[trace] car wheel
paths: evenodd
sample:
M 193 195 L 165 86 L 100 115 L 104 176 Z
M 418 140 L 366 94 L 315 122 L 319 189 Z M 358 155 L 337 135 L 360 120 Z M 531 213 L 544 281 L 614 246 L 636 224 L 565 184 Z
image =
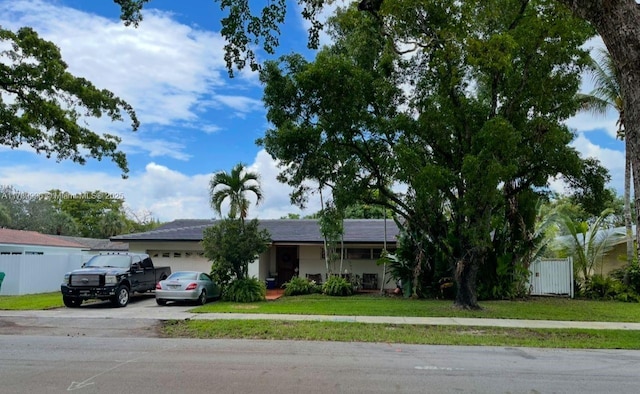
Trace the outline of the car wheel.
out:
M 115 296 L 111 299 L 111 302 L 114 306 L 119 307 L 124 307 L 128 304 L 130 296 L 129 289 L 125 286 L 119 286 L 116 291 L 116 292 Z
M 163 299 L 157 299 L 156 297 L 156 303 L 161 306 L 165 306 L 167 303 L 167 301 Z
M 203 305 L 206 304 L 207 300 L 206 290 L 203 289 L 197 301 L 197 302 L 199 305 Z
M 71 297 L 63 296 L 63 301 L 64 305 L 70 308 L 75 308 L 79 307 L 82 303 L 82 299 L 73 298 Z

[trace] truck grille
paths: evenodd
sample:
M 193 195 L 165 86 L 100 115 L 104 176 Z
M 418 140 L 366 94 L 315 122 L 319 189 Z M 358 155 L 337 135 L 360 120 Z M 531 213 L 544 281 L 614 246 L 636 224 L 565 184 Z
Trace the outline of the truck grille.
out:
M 101 286 L 100 280 L 101 276 L 92 274 L 79 274 L 77 275 L 72 275 L 70 282 L 71 286 Z

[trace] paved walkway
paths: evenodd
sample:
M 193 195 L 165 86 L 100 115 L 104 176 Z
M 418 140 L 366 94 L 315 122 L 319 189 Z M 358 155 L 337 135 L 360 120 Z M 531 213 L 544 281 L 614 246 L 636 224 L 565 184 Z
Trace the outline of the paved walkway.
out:
M 612 322 L 557 321 L 537 320 L 496 319 L 474 318 L 425 317 L 362 316 L 309 315 L 271 314 L 246 314 L 205 313 L 201 314 L 194 314 L 190 319 L 199 320 L 236 319 L 306 321 L 320 321 L 345 322 L 395 324 L 422 325 L 474 326 L 491 327 L 543 328 L 571 328 L 594 329 L 635 330 L 640 330 L 640 323 Z

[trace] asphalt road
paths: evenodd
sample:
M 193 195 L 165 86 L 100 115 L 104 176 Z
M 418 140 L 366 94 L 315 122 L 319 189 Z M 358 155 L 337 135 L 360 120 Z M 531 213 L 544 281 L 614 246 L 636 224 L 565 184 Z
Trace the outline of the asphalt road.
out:
M 401 345 L 381 343 L 168 339 L 158 337 L 159 316 L 183 315 L 193 306 L 187 305 L 157 306 L 152 295 L 135 296 L 127 308 L 113 308 L 107 303 L 88 304 L 76 309 L 62 308 L 45 315 L 0 316 L 0 393 L 176 393 L 338 393 L 637 393 L 640 352 L 613 350 L 567 350 L 520 348 Z
M 640 353 L 629 351 L 579 351 L 518 348 L 429 346 L 322 342 L 132 338 L 68 337 L 57 336 L 0 336 L 0 393 L 59 393 L 72 391 L 79 393 L 281 393 L 583 393 L 638 393 L 637 369 L 640 362 Z

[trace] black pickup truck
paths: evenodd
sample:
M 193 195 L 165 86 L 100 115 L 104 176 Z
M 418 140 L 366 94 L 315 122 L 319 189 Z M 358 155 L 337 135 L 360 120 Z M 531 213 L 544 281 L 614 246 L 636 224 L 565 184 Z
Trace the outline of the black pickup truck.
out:
M 79 269 L 65 274 L 61 289 L 64 304 L 68 307 L 79 307 L 84 300 L 93 299 L 110 300 L 113 305 L 119 307 L 124 307 L 128 304 L 130 296 L 133 292 L 141 293 L 154 290 L 157 282 L 166 279 L 171 273 L 170 267 L 155 267 L 149 255 L 138 253 L 108 253 L 94 256 Z

